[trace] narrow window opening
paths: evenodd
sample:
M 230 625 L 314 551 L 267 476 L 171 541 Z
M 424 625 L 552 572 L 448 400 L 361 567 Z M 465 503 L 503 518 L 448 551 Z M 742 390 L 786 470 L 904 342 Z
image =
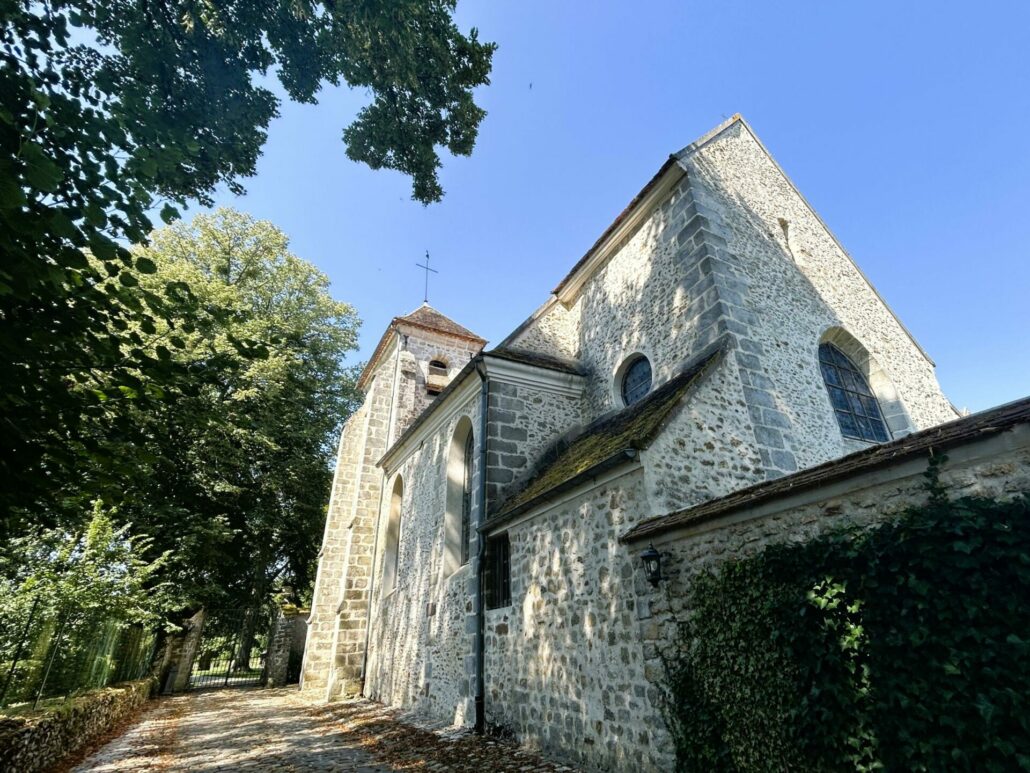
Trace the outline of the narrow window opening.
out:
M 385 541 L 383 571 L 383 589 L 385 593 L 389 593 L 395 588 L 399 572 L 399 550 L 403 495 L 403 485 L 399 476 L 395 483 L 390 503 L 390 509 Z
M 485 581 L 486 605 L 488 609 L 495 609 L 511 605 L 510 556 L 510 545 L 508 533 L 487 539 L 485 560 L 486 564 Z
M 470 559 L 471 511 L 472 477 L 474 440 L 473 435 L 470 431 L 466 438 L 463 457 L 463 482 L 461 506 L 461 565 L 467 564 Z
M 427 375 L 426 390 L 429 395 L 438 395 L 447 384 L 448 366 L 445 361 L 438 359 L 434 359 L 429 362 Z

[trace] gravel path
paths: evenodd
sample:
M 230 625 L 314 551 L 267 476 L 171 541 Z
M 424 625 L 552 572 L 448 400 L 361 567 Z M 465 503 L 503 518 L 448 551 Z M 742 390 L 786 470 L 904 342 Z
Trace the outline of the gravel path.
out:
M 366 701 L 317 706 L 302 700 L 295 688 L 277 689 L 229 689 L 198 692 L 158 700 L 135 725 L 72 769 L 74 773 L 123 773 L 127 771 L 211 772 L 216 771 L 251 771 L 258 773 L 321 771 L 384 773 L 395 771 L 474 771 L 547 773 L 571 769 L 549 763 L 508 743 L 478 737 L 463 731 L 436 731 L 399 721 L 397 713 Z

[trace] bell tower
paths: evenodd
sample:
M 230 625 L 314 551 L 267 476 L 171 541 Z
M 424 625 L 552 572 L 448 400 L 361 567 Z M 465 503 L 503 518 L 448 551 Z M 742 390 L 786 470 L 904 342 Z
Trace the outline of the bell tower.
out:
M 362 693 L 368 607 L 383 480 L 377 461 L 446 387 L 453 378 L 483 347 L 486 341 L 424 303 L 408 315 L 393 318 L 357 382 L 366 396 L 360 408 L 346 421 L 341 437 L 309 622 L 301 685 L 304 691 L 327 700 Z

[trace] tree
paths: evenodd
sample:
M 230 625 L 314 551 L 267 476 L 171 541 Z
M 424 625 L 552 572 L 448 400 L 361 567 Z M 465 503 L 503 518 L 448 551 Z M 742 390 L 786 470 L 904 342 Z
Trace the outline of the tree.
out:
M 255 606 L 284 582 L 301 589 L 310 586 L 331 482 L 334 443 L 340 424 L 355 405 L 354 369 L 343 366 L 343 357 L 355 348 L 358 320 L 352 307 L 329 296 L 327 276 L 289 252 L 287 237 L 272 225 L 224 208 L 153 232 L 146 247 L 133 248 L 133 259 L 152 263 L 155 273 L 138 275 L 141 287 L 158 295 L 167 287 L 189 286 L 194 302 L 190 332 L 177 319 L 139 330 L 146 354 L 186 372 L 203 371 L 206 379 L 190 394 L 144 408 L 136 402 L 127 403 L 137 432 L 132 442 L 107 436 L 104 424 L 97 425 L 94 441 L 101 460 L 80 468 L 78 477 L 59 492 L 61 500 L 75 502 L 96 491 L 119 504 L 120 515 L 153 541 L 154 551 L 171 553 L 160 578 L 178 589 L 181 606 Z M 107 458 L 123 460 L 119 479 L 106 484 Z M 238 351 L 242 340 L 264 341 L 259 357 Z
M 117 660 L 136 654 L 123 650 L 116 654 L 116 644 L 139 643 L 128 628 L 152 627 L 160 621 L 174 598 L 167 585 L 155 580 L 168 555 L 155 555 L 149 539 L 132 537 L 129 525 L 114 526 L 115 512 L 94 501 L 89 509 L 88 525 L 81 531 L 37 528 L 11 542 L 0 556 L 0 661 L 4 667 L 1 699 L 28 700 L 43 683 L 59 694 L 105 683 Z M 17 665 L 17 680 L 11 680 Z
M 484 113 L 473 101 L 473 88 L 487 83 L 494 46 L 478 42 L 475 30 L 464 36 L 453 23 L 454 0 L 365 0 L 326 4 L 313 0 L 212 0 L 204 3 L 46 0 L 4 3 L 0 9 L 0 299 L 0 368 L 6 384 L 0 395 L 0 538 L 50 514 L 54 490 L 76 475 L 83 461 L 99 462 L 96 425 L 103 421 L 106 438 L 135 439 L 138 429 L 110 401 L 134 401 L 137 409 L 188 391 L 198 372 L 181 372 L 173 360 L 155 357 L 145 348 L 141 331 L 157 323 L 189 325 L 190 288 L 141 287 L 139 277 L 155 270 L 145 255 L 132 255 L 119 240 L 142 244 L 151 228 L 147 212 L 158 205 L 166 222 L 177 217 L 176 207 L 194 198 L 206 204 L 218 184 L 240 192 L 240 179 L 252 173 L 279 101 L 262 78 L 272 72 L 290 99 L 313 103 L 324 84 L 366 88 L 372 101 L 343 133 L 349 156 L 374 168 L 393 168 L 413 177 L 413 198 L 426 203 L 440 199 L 438 146 L 457 154 L 470 154 Z

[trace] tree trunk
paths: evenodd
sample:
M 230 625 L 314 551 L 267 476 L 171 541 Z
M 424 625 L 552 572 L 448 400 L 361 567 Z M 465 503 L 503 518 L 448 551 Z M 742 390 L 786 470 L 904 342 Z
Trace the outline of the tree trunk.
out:
M 256 643 L 255 626 L 256 621 L 254 613 L 249 609 L 245 614 L 240 633 L 239 644 L 234 662 L 234 671 L 242 671 L 248 669 L 250 664 L 251 655 Z

